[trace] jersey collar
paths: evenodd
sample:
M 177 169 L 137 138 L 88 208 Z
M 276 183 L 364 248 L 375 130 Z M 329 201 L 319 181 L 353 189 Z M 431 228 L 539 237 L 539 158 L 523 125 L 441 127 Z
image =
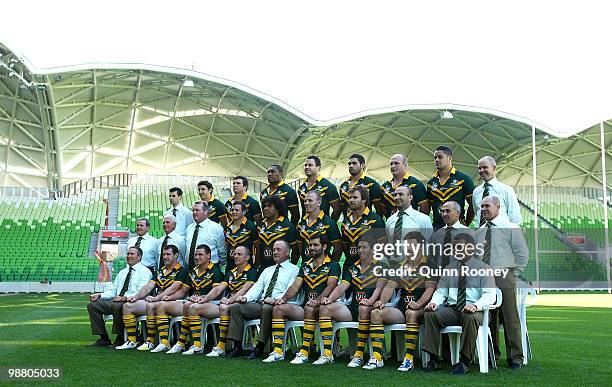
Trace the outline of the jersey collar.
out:
M 267 220 L 264 220 L 264 222 L 265 228 L 269 228 L 273 226 L 275 224 L 284 220 L 284 215 L 283 217 L 282 215 L 278 217 L 276 221 L 269 225 L 267 224 Z
M 243 274 L 241 273 L 248 272 L 251 268 L 251 264 L 249 263 L 248 262 L 240 273 L 238 273 L 238 268 L 236 267 L 230 270 L 235 274 L 235 277 L 238 277 Z
M 452 167 L 449 175 L 456 174 L 457 171 L 455 167 Z M 439 175 L 438 170 L 436 170 L 433 176 L 435 177 L 439 177 Z
M 321 181 L 323 177 L 319 174 L 316 179 L 314 184 L 313 185 L 309 187 L 308 184 L 308 179 L 307 177 L 304 181 L 304 185 L 305 184 L 307 189 L 310 190 L 316 183 Z
M 305 264 L 309 266 L 314 270 L 315 270 L 327 263 L 331 262 L 331 258 L 328 256 L 326 254 L 323 261 L 320 266 L 314 267 L 315 260 L 316 259 L 312 258 L 310 260 Z

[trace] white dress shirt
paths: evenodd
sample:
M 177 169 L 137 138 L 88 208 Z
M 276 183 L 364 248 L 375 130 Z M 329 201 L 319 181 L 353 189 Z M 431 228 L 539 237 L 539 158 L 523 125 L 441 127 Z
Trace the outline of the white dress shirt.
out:
M 477 276 L 471 275 L 466 277 L 466 304 L 474 304 L 480 312 L 496 302 L 496 287 L 494 278 L 491 276 Z M 443 275 L 438 282 L 437 288 L 432 297 L 431 302 L 440 305 L 456 305 L 458 293 L 458 276 L 453 276 Z M 464 264 L 471 269 L 486 269 L 490 267 L 473 257 Z M 460 270 L 460 262 L 453 258 L 452 261 L 446 268 Z
M 181 265 L 186 267 L 188 263 L 185 258 L 186 256 L 186 245 L 185 236 L 181 235 L 175 230 L 168 234 L 169 237 L 165 245 L 175 245 L 179 250 L 179 261 Z M 158 260 L 161 255 L 162 251 L 161 252 L 162 244 L 166 236 L 167 235 L 163 235 L 162 237 L 158 239 Z
M 519 226 L 509 221 L 506 216 L 500 215 L 491 221 L 492 225 L 491 234 L 491 249 L 489 265 L 494 268 L 510 268 L 517 272 L 522 272 L 525 268 L 528 262 L 529 256 L 529 250 L 522 231 Z M 487 223 L 477 229 L 475 235 L 475 241 L 477 245 L 486 243 Z M 482 261 L 484 253 L 474 256 Z
M 501 182 L 497 178 L 493 178 L 489 182 L 488 196 L 494 196 L 498 198 L 500 202 L 500 213 L 507 217 L 512 223 L 521 224 L 522 220 L 520 208 L 515 191 L 512 187 Z M 473 204 L 476 212 L 475 219 L 476 225 L 480 225 L 480 206 L 482 202 L 484 190 L 484 182 L 473 190 Z
M 436 265 L 444 266 L 443 263 L 446 256 L 443 255 L 446 233 L 449 227 L 450 226 L 446 225 L 434 232 L 429 241 L 431 248 L 427 253 L 429 254 L 430 262 Z M 451 242 L 454 237 L 460 234 L 465 233 L 473 237 L 474 235 L 474 231 L 460 222 L 461 221 L 456 221 L 452 226 L 451 235 Z M 439 248 L 436 246 L 442 246 Z
M 271 295 L 272 298 L 278 299 L 284 295 L 287 290 L 293 283 L 299 272 L 299 268 L 288 260 L 285 260 L 280 266 L 277 279 Z M 259 301 L 262 300 L 277 266 L 276 264 L 265 269 L 260 276 L 257 282 L 249 289 L 245 295 L 247 302 Z
M 152 274 L 150 270 L 139 262 L 131 267 L 133 269 L 127 291 L 123 296 L 128 297 L 136 295 L 148 282 L 152 278 Z M 123 287 L 125 280 L 130 269 L 129 265 L 125 265 L 127 266 L 119 272 L 110 288 L 106 290 L 102 293 L 100 298 L 106 300 L 112 299 L 119 295 Z
M 429 216 L 422 213 L 410 207 L 409 207 L 403 211 L 404 214 L 402 222 L 402 241 L 406 234 L 413 231 L 419 231 L 424 236 L 425 240 L 429 240 L 433 232 L 433 227 Z M 399 210 L 387 219 L 386 225 L 386 229 L 388 240 L 391 243 L 395 242 L 393 239 L 395 225 L 399 218 L 400 211 Z
M 158 245 L 158 239 L 157 239 L 148 233 L 146 233 L 141 241 L 139 247 L 143 250 L 143 255 L 141 259 L 141 262 L 144 266 L 157 268 L 159 256 L 157 252 L 159 248 Z M 128 248 L 136 245 L 138 238 L 138 234 L 128 240 Z
M 169 209 L 164 212 L 163 216 L 169 215 L 173 215 L 173 209 L 177 210 L 175 215 L 176 221 L 176 227 L 175 231 L 181 235 L 185 236 L 187 231 L 187 227 L 194 222 L 192 212 L 192 210 L 188 208 L 181 203 L 180 202 L 177 206 Z
M 186 251 L 185 258 L 188 264 L 191 245 L 196 226 L 200 226 L 197 237 L 196 247 L 201 244 L 205 244 L 209 246 L 211 250 L 211 262 L 215 263 L 219 263 L 220 260 L 226 258 L 227 252 L 225 242 L 225 236 L 223 227 L 207 218 L 199 224 L 195 223 L 190 224 L 187 228 L 186 245 Z

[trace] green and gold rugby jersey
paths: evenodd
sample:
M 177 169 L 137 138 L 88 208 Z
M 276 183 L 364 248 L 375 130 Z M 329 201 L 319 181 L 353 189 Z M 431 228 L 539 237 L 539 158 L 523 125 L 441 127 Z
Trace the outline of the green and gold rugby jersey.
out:
M 381 235 L 376 235 L 373 237 L 381 242 L 385 242 L 385 225 L 381 217 L 367 208 L 366 207 L 360 218 L 354 219 L 353 211 L 349 211 L 347 215 L 343 220 L 341 226 L 341 236 L 344 246 L 345 262 L 345 266 L 358 260 L 358 253 L 357 249 L 360 238 L 366 233 L 371 230 Z
M 308 255 L 308 248 L 310 239 L 314 234 L 321 235 L 326 235 L 329 241 L 327 254 L 331 249 L 332 243 L 341 240 L 340 232 L 339 232 L 337 224 L 331 217 L 327 215 L 321 210 L 315 221 L 311 223 L 308 222 L 308 214 L 301 218 L 297 226 L 298 237 L 302 244 L 302 249 L 301 254 L 303 261 L 307 259 Z
M 210 292 L 212 288 L 222 282 L 224 276 L 219 266 L 210 262 L 203 272 L 199 272 L 198 266 L 189 271 L 189 278 L 188 283 L 184 285 L 189 289 L 189 296 L 193 295 L 204 296 Z
M 188 282 L 188 269 L 177 262 L 170 270 L 167 270 L 165 266 L 161 269 L 156 269 L 154 277 L 150 280 L 155 283 L 156 287 L 157 294 L 159 294 L 166 290 L 169 287 L 176 281 L 177 281 L 184 285 Z
M 258 201 L 245 193 L 242 197 L 241 200 L 245 203 L 246 207 L 246 216 L 249 221 L 254 222 L 254 216 L 258 214 L 261 215 L 262 211 L 260 205 Z M 233 198 L 234 197 L 230 197 L 225 203 L 225 207 L 228 214 L 232 206 Z
M 229 293 L 229 297 L 234 295 L 241 290 L 244 285 L 248 282 L 256 283 L 258 276 L 258 272 L 249 262 L 243 269 L 243 270 L 239 272 L 237 266 L 227 271 L 225 278 L 223 282 L 227 285 L 227 289 Z
M 211 198 L 208 202 L 209 212 L 208 218 L 217 223 L 220 223 L 220 217 L 227 214 L 227 210 L 224 204 L 213 196 Z M 225 224 L 220 224 L 223 226 Z
M 320 192 L 322 199 L 320 208 L 326 215 L 330 215 L 330 203 L 332 203 L 339 200 L 338 192 L 335 186 L 328 180 L 319 175 L 316 180 L 315 183 L 309 186 L 306 180 L 298 187 L 298 193 L 300 200 L 302 213 L 305 213 L 304 203 L 305 195 L 312 190 L 316 190 Z
M 238 229 L 233 229 L 232 223 L 224 226 L 225 241 L 227 246 L 227 266 L 230 270 L 234 265 L 233 256 L 235 249 L 239 246 L 244 246 L 248 247 L 252 255 L 254 254 L 253 247 L 254 243 L 258 240 L 258 233 L 257 226 L 245 217 L 244 217 Z
M 326 287 L 327 286 L 327 282 L 330 277 L 338 279 L 340 278 L 341 270 L 339 264 L 326 255 L 321 265 L 317 266 L 313 257 L 302 265 L 297 276 L 297 277 L 303 279 L 302 288 L 305 294 L 304 304 L 310 300 L 318 298 Z
M 258 232 L 259 244 L 257 253 L 259 257 L 260 267 L 260 272 L 265 268 L 274 264 L 272 253 L 273 244 L 278 240 L 285 240 L 292 246 L 297 243 L 296 230 L 292 223 L 288 221 L 285 217 L 281 216 L 269 226 L 266 219 L 257 228 Z
M 288 212 L 290 208 L 298 207 L 298 199 L 296 191 L 287 184 L 282 180 L 281 180 L 275 189 L 271 189 L 269 184 L 260 194 L 260 201 L 261 203 L 266 196 L 274 195 L 278 196 L 282 200 L 285 205 L 285 209 L 282 215 L 286 217 L 288 216 Z
M 411 204 L 414 209 L 418 211 L 420 203 L 428 200 L 426 189 L 424 184 L 419 180 L 413 176 L 405 174 L 402 181 L 397 185 L 393 185 L 392 180 L 386 181 L 381 185 L 382 197 L 382 202 L 385 206 L 386 212 L 385 217 L 390 217 L 396 210 L 394 195 L 395 191 L 398 187 L 408 187 L 412 189 L 413 199 Z
M 365 175 L 363 172 L 355 184 L 351 184 L 350 177 L 348 178 L 340 185 L 339 190 L 340 198 L 342 205 L 345 210 L 345 215 L 348 211 L 349 205 L 349 193 L 350 189 L 358 185 L 360 185 L 367 189 L 369 193 L 369 207 L 371 211 L 373 202 L 381 200 L 381 187 L 378 182 L 370 177 Z M 378 214 L 382 216 L 384 214 Z
M 460 218 L 465 220 L 465 202 L 471 203 L 474 186 L 473 180 L 467 175 L 457 170 L 453 167 L 450 172 L 449 178 L 441 182 L 437 171 L 427 182 L 427 190 L 428 198 L 432 206 L 433 214 L 433 226 L 435 230 L 444 226 L 444 222 L 439 211 L 440 207 L 447 201 L 455 201 L 461 206 L 461 213 Z
M 374 292 L 378 280 L 382 278 L 375 275 L 374 270 L 375 267 L 379 266 L 383 269 L 387 267 L 384 263 L 373 259 L 367 267 L 363 267 L 360 259 L 343 271 L 342 282 L 348 283 L 349 285 L 348 293 L 352 294 L 352 305 L 358 305 L 361 300 L 370 298 Z
M 398 268 L 404 267 L 413 269 L 411 276 L 395 277 L 389 278 L 388 281 L 395 284 L 400 293 L 400 299 L 397 307 L 400 309 L 405 310 L 409 301 L 418 301 L 424 292 L 425 290 L 425 283 L 430 281 L 435 282 L 434 280 L 421 276 L 419 271 L 421 267 L 428 266 L 429 262 L 428 258 L 426 256 L 422 256 L 419 260 L 414 260 L 407 258 L 397 265 Z

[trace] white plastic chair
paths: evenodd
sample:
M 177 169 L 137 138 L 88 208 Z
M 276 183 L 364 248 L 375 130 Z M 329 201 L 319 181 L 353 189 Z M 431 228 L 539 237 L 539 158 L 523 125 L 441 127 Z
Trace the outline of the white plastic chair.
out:
M 298 346 L 297 336 L 295 330 L 296 329 L 304 326 L 304 320 L 289 320 L 285 319 L 284 337 L 283 338 L 282 350 L 283 354 L 286 352 L 288 337 L 291 341 L 294 348 Z M 304 303 L 305 297 L 304 291 L 301 288 L 299 292 L 293 299 L 286 303 L 300 306 Z M 289 336 L 289 331 L 291 331 L 291 336 Z
M 496 362 L 492 347 L 492 341 L 491 332 L 489 326 L 489 310 L 494 309 L 500 306 L 502 302 L 502 297 L 501 290 L 496 289 L 496 302 L 488 308 L 483 310 L 483 320 L 482 324 L 479 328 L 476 340 L 476 349 L 479 361 L 480 373 L 488 373 L 489 367 L 489 363 L 487 359 L 490 359 L 494 368 L 496 368 Z M 439 332 L 442 334 L 448 334 L 449 336 L 451 359 L 451 363 L 455 364 L 459 361 L 460 353 L 460 346 L 462 327 L 460 326 L 449 326 L 444 328 Z
M 337 356 L 337 350 L 335 340 L 336 336 L 336 332 L 341 329 L 346 329 L 348 334 L 349 340 L 349 352 L 354 353 L 355 349 L 355 345 L 357 337 L 358 322 L 348 322 L 332 321 L 332 348 L 335 356 Z M 352 294 L 349 298 L 345 298 L 345 296 L 334 302 L 340 303 L 344 305 L 350 305 L 352 301 Z M 322 338 L 319 330 L 320 353 L 324 356 L 324 347 L 322 344 Z
M 537 291 L 526 283 L 522 282 L 517 285 L 517 305 L 519 316 L 522 340 L 522 345 L 524 356 L 523 364 L 527 366 L 528 361 L 532 359 L 532 352 L 529 337 L 527 326 L 527 308 L 535 303 L 537 295 Z

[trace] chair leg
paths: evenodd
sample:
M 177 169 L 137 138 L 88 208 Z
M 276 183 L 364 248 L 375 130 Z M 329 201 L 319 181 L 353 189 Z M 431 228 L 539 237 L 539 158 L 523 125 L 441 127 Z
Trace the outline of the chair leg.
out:
M 478 355 L 480 372 L 483 373 L 488 373 L 488 338 L 489 331 L 488 327 L 484 327 L 480 326 L 478 330 L 476 341 L 476 350 Z
M 460 340 L 460 334 L 451 333 L 450 335 L 449 333 L 450 350 L 451 356 L 451 362 L 452 364 L 456 364 L 459 360 Z
M 422 350 L 422 344 L 424 340 L 424 327 L 422 324 L 419 330 L 418 345 L 418 351 L 417 351 L 421 358 L 423 367 L 425 367 L 427 363 L 428 361 L 429 363 L 429 354 L 426 352 Z

